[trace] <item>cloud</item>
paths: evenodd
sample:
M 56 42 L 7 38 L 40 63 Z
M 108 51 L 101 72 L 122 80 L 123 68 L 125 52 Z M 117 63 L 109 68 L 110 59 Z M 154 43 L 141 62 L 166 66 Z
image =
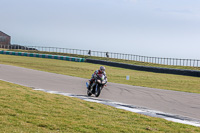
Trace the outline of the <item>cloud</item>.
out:
M 172 10 L 174 9 L 170 10 L 167 10 L 159 8 L 156 8 L 155 11 L 159 12 L 172 13 L 179 13 L 190 14 L 194 13 L 190 10 L 186 9 L 179 10 L 177 9 Z
M 137 3 L 138 0 L 123 0 L 125 1 L 133 3 Z

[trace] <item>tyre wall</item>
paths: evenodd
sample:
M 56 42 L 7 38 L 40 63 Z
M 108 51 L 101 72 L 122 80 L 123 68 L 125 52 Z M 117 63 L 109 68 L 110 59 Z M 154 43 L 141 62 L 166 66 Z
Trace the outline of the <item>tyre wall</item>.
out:
M 72 57 L 66 56 L 55 55 L 45 54 L 32 53 L 20 52 L 6 51 L 1 50 L 0 53 L 1 54 L 11 55 L 20 56 L 34 57 L 43 58 L 56 59 L 70 61 L 81 62 L 85 62 L 85 58 L 83 58 Z
M 90 59 L 86 59 L 86 62 L 90 63 L 99 64 L 106 65 L 110 66 L 123 68 L 135 70 L 144 71 L 159 73 L 174 74 L 179 75 L 192 76 L 196 77 L 200 77 L 200 71 L 193 70 L 177 69 L 166 68 L 154 67 L 144 66 L 140 66 L 136 65 L 128 64 L 113 62 L 106 61 L 100 60 Z

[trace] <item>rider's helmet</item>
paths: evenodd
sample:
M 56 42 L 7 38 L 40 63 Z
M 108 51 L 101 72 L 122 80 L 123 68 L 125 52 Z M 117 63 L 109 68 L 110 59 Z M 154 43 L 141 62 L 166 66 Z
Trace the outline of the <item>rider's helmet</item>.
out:
M 105 72 L 105 68 L 106 67 L 102 66 L 101 65 L 100 70 L 102 73 Z

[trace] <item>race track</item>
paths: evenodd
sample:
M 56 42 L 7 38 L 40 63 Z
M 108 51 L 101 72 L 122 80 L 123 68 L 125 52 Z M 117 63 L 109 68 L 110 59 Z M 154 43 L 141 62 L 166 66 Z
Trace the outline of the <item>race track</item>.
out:
M 124 103 L 147 108 L 168 113 L 175 114 L 195 119 L 200 120 L 200 94 L 189 93 L 173 91 L 157 89 L 152 88 L 142 87 L 112 83 L 108 83 L 107 87 L 103 89 L 99 99 L 104 99 L 117 102 Z M 14 83 L 34 88 L 38 88 L 47 90 L 56 91 L 73 94 L 86 96 L 86 89 L 85 82 L 89 79 L 86 79 L 75 77 L 64 75 L 51 73 L 35 70 L 24 68 L 13 66 L 0 64 L 0 80 L 8 81 Z

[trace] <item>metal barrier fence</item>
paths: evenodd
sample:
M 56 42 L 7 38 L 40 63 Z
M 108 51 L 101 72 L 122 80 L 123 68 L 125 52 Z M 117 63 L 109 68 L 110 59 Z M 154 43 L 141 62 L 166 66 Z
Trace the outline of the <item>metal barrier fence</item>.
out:
M 194 59 L 184 59 L 172 58 L 168 58 L 154 57 L 144 56 L 129 54 L 118 53 L 108 52 L 94 51 L 88 50 L 74 49 L 64 48 L 52 47 L 34 46 L 29 46 L 11 45 L 0 45 L 0 48 L 9 49 L 17 49 L 30 50 L 34 50 L 48 52 L 54 52 L 65 53 L 81 55 L 89 56 L 104 57 L 118 59 L 128 60 L 144 62 L 151 63 L 167 65 L 181 66 L 200 67 L 200 60 Z

